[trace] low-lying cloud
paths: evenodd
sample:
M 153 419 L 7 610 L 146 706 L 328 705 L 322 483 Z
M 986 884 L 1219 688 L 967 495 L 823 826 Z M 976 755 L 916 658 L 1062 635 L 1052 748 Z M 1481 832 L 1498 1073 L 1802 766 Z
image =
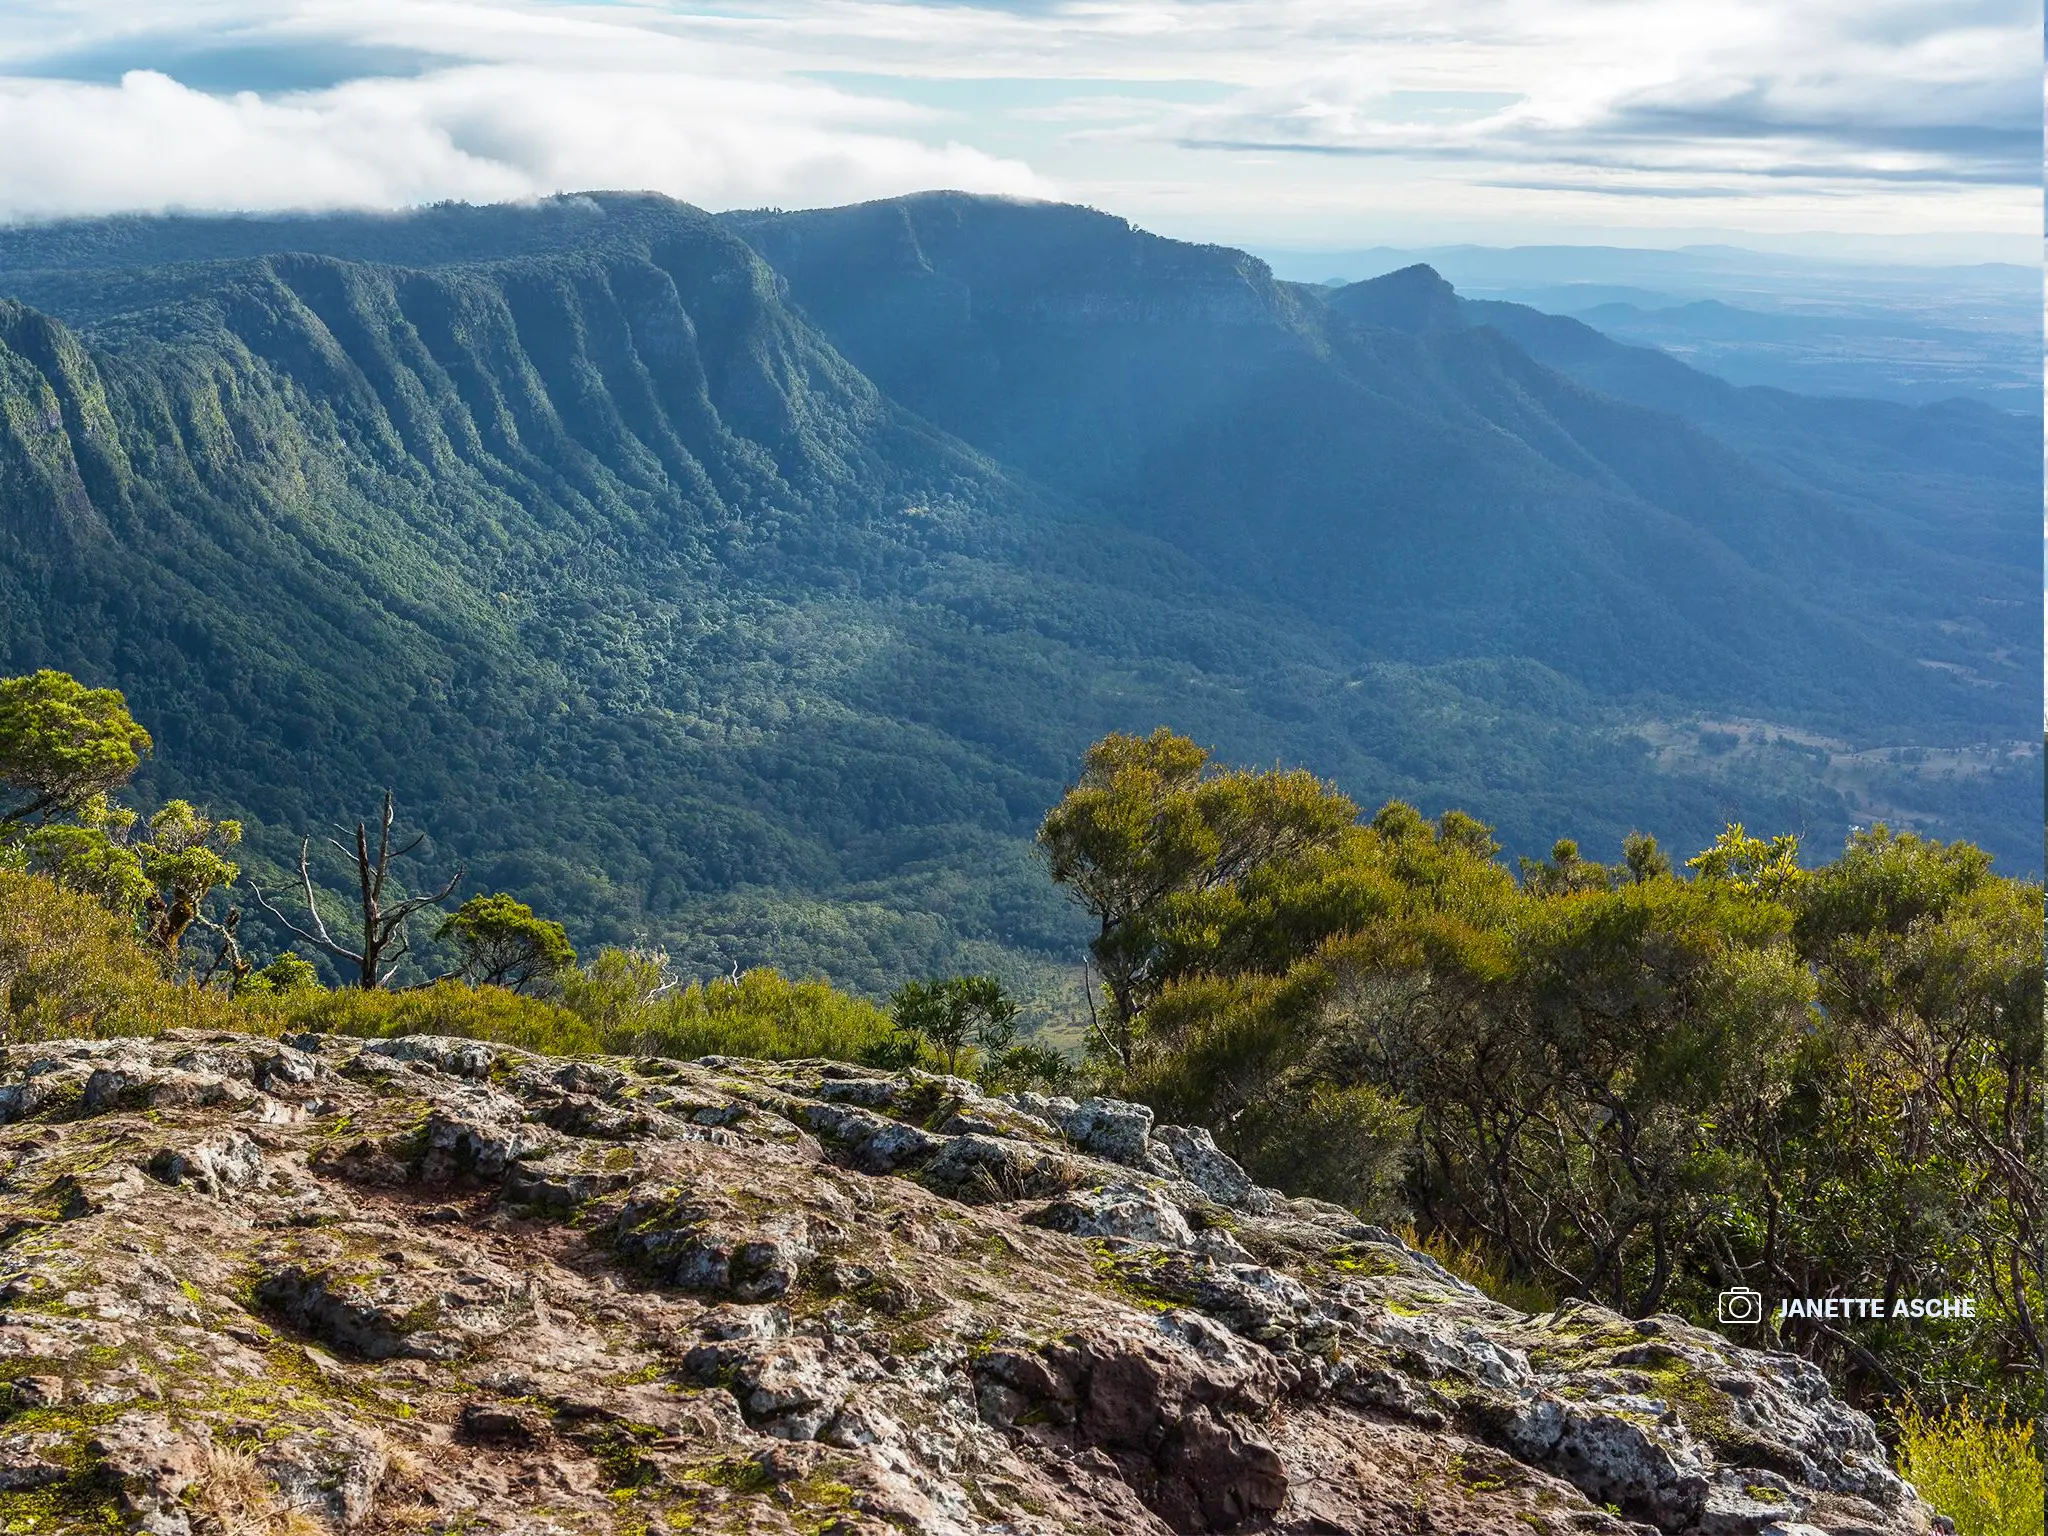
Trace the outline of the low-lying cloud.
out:
M 487 202 L 597 186 L 657 190 L 710 206 L 809 205 L 891 195 L 936 185 L 1040 196 L 1050 185 L 1026 165 L 960 144 L 931 145 L 903 133 L 908 111 L 803 81 L 725 79 L 668 72 L 551 71 L 529 65 L 476 65 L 405 77 L 374 77 L 282 96 L 207 94 L 156 71 L 132 70 L 111 85 L 58 79 L 0 79 L 0 211 L 13 216 L 45 217 L 116 210 L 386 207 L 450 198 Z

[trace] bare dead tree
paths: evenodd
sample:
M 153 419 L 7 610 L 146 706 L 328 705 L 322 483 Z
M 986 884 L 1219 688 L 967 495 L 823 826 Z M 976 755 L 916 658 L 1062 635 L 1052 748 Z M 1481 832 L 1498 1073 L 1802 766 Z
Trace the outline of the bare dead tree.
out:
M 685 979 L 677 969 L 666 947 L 652 942 L 645 931 L 634 933 L 632 945 L 627 948 L 626 954 L 632 960 L 653 968 L 659 980 L 642 994 L 642 1001 L 650 1001 L 667 996 L 681 989 Z M 734 960 L 728 979 L 736 985 L 740 975 L 738 962 Z
M 202 988 L 210 986 L 218 975 L 232 991 L 247 979 L 253 968 L 240 946 L 238 932 L 241 908 L 231 908 L 220 923 L 215 923 L 201 915 L 195 918 L 195 923 L 217 938 L 217 953 L 205 969 L 196 975 L 197 984 Z
M 358 821 L 351 846 L 334 837 L 326 840 L 355 865 L 360 889 L 362 935 L 359 949 L 350 949 L 331 935 L 319 910 L 309 868 L 310 838 L 303 840 L 299 868 L 303 896 L 312 926 L 310 931 L 284 916 L 252 881 L 249 885 L 259 908 L 291 933 L 341 962 L 356 968 L 358 986 L 366 991 L 385 987 L 410 951 L 407 921 L 417 911 L 440 904 L 453 892 L 465 873 L 460 868 L 437 892 L 386 901 L 386 886 L 393 862 L 412 853 L 423 840 L 424 834 L 397 848 L 392 847 L 394 796 L 385 792 L 376 847 L 373 852 L 365 823 Z

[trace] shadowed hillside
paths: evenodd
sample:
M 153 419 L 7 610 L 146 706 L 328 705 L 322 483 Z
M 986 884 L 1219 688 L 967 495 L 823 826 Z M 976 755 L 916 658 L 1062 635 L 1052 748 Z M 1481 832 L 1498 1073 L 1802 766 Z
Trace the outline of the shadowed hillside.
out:
M 1983 408 L 1916 410 L 1736 389 L 1648 352 L 1636 372 L 1592 373 L 1560 346 L 1538 348 L 1574 378 L 1540 365 L 1517 343 L 1549 326 L 1585 327 L 1504 305 L 1465 306 L 1425 267 L 1327 294 L 1273 281 L 1263 264 L 1237 251 L 1169 242 L 1086 210 L 937 194 L 846 209 L 729 217 L 787 278 L 804 312 L 893 397 L 1004 461 L 1187 549 L 1215 570 L 1301 605 L 1377 649 L 1424 661 L 1460 654 L 1525 653 L 1612 695 L 1638 691 L 1790 712 L 1852 731 L 1985 729 L 2021 737 L 2031 732 L 2032 622 L 2012 604 L 2031 599 L 2037 453 L 2024 423 Z M 1972 667 L 1983 686 L 1957 685 L 1947 666 Z M 1639 376 L 1661 361 L 1656 389 Z

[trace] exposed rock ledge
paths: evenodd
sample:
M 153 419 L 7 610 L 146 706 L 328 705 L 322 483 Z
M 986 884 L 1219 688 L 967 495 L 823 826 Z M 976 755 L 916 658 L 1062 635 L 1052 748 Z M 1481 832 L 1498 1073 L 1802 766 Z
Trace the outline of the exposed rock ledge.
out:
M 1926 1508 L 1887 1468 L 1873 1429 L 1799 1359 L 1742 1350 L 1671 1317 L 1631 1322 L 1591 1306 L 1533 1318 L 1496 1304 L 1345 1210 L 1256 1188 L 1207 1138 L 1116 1102 L 986 1098 L 965 1082 L 813 1062 L 563 1060 L 457 1040 L 180 1035 L 149 1041 L 43 1043 L 0 1051 L 0 1412 L 0 1530 L 476 1532 L 1287 1532 L 1887 1536 L 1930 1529 Z

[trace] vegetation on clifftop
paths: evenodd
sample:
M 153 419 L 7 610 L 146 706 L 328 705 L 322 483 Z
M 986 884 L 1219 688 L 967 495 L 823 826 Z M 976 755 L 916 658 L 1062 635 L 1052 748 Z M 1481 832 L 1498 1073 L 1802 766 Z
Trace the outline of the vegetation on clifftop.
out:
M 1679 867 L 1648 837 L 1633 837 L 1615 865 L 1588 859 L 1569 841 L 1511 872 L 1485 826 L 1454 812 L 1432 822 L 1397 802 L 1366 818 L 1337 791 L 1302 774 L 1221 769 L 1190 741 L 1163 731 L 1102 741 L 1040 834 L 1053 872 L 1099 922 L 1092 957 L 1105 982 L 1092 1045 L 1121 1089 L 1177 1122 L 1206 1124 L 1255 1176 L 1419 1225 L 1486 1254 L 1507 1281 L 1639 1316 L 1671 1310 L 1712 1322 L 1722 1290 L 1749 1285 L 1769 1298 L 1882 1297 L 1885 1318 L 1856 1327 L 1792 1317 L 1755 1330 L 1823 1362 L 1863 1400 L 1963 1392 L 2029 1417 L 2040 1412 L 2045 1372 L 2042 887 L 1995 875 L 1981 849 L 1873 828 L 1856 833 L 1832 862 L 1802 866 L 1796 837 L 1756 838 L 1737 825 Z M 1912 1300 L 1970 1297 L 1970 1320 L 1910 1321 Z
M 1757 1331 L 1816 1359 L 1861 1400 L 1974 1401 L 2013 1416 L 2038 1415 L 2042 1392 L 2041 887 L 1995 875 L 1979 849 L 1871 828 L 1825 865 L 1803 866 L 1795 837 L 1757 838 L 1736 826 L 1681 866 L 1641 835 L 1610 866 L 1565 843 L 1511 871 L 1485 825 L 1453 811 L 1432 822 L 1398 801 L 1370 816 L 1306 772 L 1229 770 L 1165 729 L 1103 740 L 1040 831 L 1049 872 L 1096 920 L 1090 963 L 1101 979 L 1083 1070 L 1092 1084 L 1151 1104 L 1167 1121 L 1205 1125 L 1259 1179 L 1422 1229 L 1417 1240 L 1524 1305 L 1586 1296 L 1632 1316 L 1674 1310 L 1711 1323 L 1719 1291 L 1746 1284 L 1769 1296 L 1970 1297 L 1973 1318 L 1840 1327 L 1798 1317 Z M 1023 1085 L 1071 1081 L 1077 1066 L 1015 1037 L 1014 1006 L 992 979 L 958 978 L 903 987 L 890 1012 L 830 987 L 758 969 L 708 983 L 680 979 L 659 952 L 608 947 L 581 967 L 557 927 L 510 897 L 473 897 L 441 926 L 456 939 L 446 977 L 431 987 L 323 989 L 301 956 L 243 954 L 227 867 L 201 880 L 130 840 L 116 797 L 134 761 L 116 750 L 0 838 L 17 869 L 0 871 L 0 999 L 7 1038 L 153 1033 L 175 1026 L 474 1036 L 555 1052 L 917 1062 Z M 0 775 L 26 804 L 40 763 L 91 759 L 94 740 L 132 739 L 119 696 L 53 717 L 39 706 L 69 683 L 46 678 L 14 699 Z M 206 945 L 165 943 L 162 916 L 182 888 Z M 187 806 L 179 825 L 214 825 Z

